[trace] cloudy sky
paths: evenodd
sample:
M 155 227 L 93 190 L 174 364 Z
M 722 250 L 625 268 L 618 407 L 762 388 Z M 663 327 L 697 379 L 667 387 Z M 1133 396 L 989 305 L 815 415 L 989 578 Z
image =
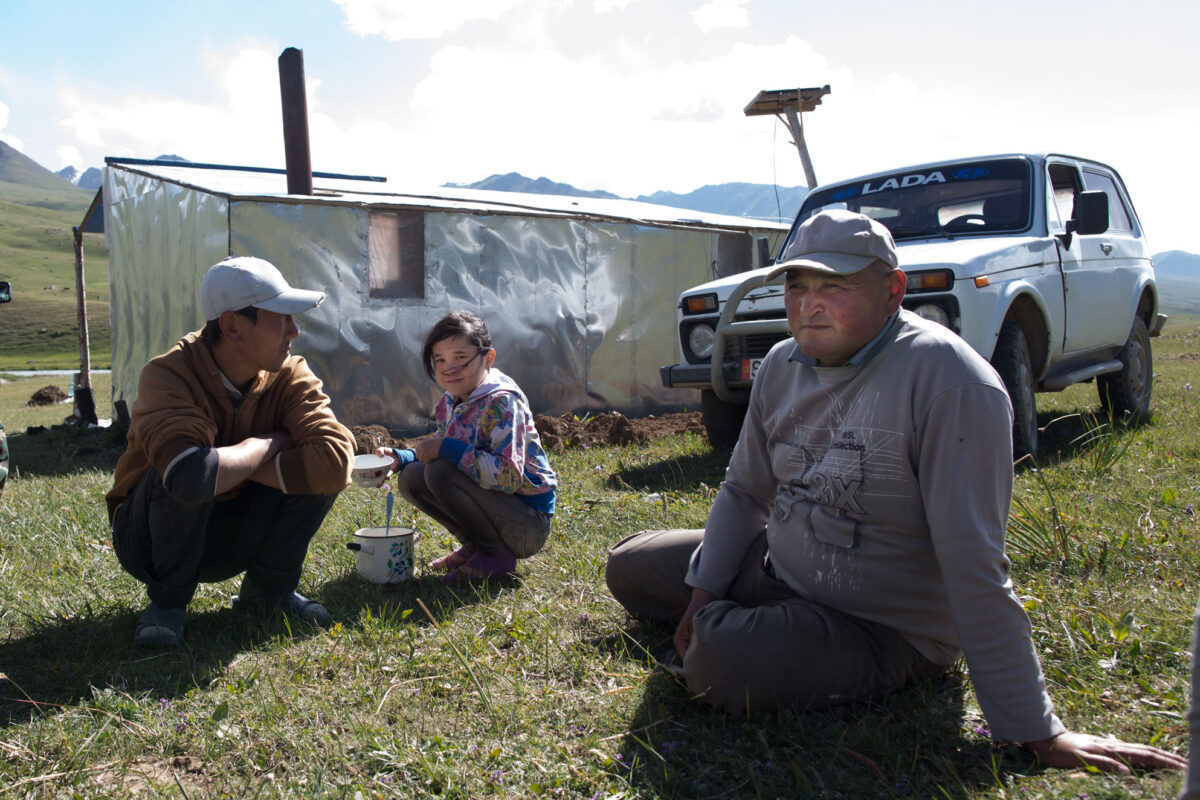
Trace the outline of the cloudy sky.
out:
M 1200 249 L 1200 233 L 1187 199 L 1195 176 L 1182 166 L 1200 128 L 1200 60 L 1195 57 L 1200 5 L 1189 0 L 986 2 L 745 0 L 157 0 L 1 0 L 0 5 L 0 138 L 48 168 L 100 166 L 105 155 L 147 157 L 171 153 L 196 161 L 265 166 L 284 165 L 277 60 L 286 46 L 304 50 L 314 170 L 386 176 L 397 191 L 472 180 L 510 171 L 629 196 L 731 181 L 804 185 L 803 171 L 786 130 L 771 117 L 745 117 L 741 110 L 759 90 L 831 85 L 832 93 L 804 123 L 817 178 L 824 183 L 871 171 L 961 155 L 1050 150 L 1094 157 L 1119 169 L 1133 195 L 1154 251 Z

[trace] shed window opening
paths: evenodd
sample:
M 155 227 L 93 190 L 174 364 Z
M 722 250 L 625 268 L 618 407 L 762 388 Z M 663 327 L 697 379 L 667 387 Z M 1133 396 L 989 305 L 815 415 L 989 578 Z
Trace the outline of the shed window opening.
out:
M 425 268 L 424 214 L 418 213 L 372 212 L 369 217 L 368 249 L 369 253 L 369 297 L 374 298 L 401 298 L 424 299 Z

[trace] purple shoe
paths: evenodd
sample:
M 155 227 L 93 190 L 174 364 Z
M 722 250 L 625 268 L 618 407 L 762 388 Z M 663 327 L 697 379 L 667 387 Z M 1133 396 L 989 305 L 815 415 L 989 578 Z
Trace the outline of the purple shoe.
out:
M 436 559 L 428 564 L 428 568 L 432 570 L 445 571 L 453 570 L 465 564 L 476 551 L 475 545 L 470 544 L 464 544 L 454 551 L 441 557 Z
M 446 575 L 444 579 L 448 582 L 479 580 L 503 577 L 515 573 L 517 560 L 514 554 L 504 547 L 497 553 L 489 555 L 481 552 L 476 552 L 464 563 Z

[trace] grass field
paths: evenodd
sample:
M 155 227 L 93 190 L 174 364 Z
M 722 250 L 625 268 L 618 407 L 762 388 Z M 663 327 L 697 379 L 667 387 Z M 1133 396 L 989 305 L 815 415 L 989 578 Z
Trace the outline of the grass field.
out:
M 46 201 L 52 208 L 24 205 L 4 199 L 12 187 L 0 186 L 0 252 L 0 279 L 12 283 L 13 301 L 0 306 L 0 369 L 24 369 L 79 368 L 79 356 L 73 237 L 72 227 L 79 224 L 90 200 L 89 193 L 77 189 L 84 197 L 69 192 L 61 199 L 56 195 Z M 85 234 L 84 250 L 85 280 L 93 367 L 108 367 L 110 359 L 108 257 L 101 234 Z
M 562 483 L 554 534 L 546 550 L 523 564 L 522 580 L 452 590 L 424 571 L 392 592 L 359 580 L 344 544 L 356 528 L 383 523 L 383 495 L 352 486 L 342 494 L 311 548 L 301 590 L 325 603 L 338 622 L 330 631 L 247 619 L 228 608 L 237 582 L 202 587 L 191 609 L 186 647 L 168 652 L 135 649 L 129 640 L 145 596 L 114 558 L 102 502 L 119 449 L 102 436 L 57 432 L 25 434 L 26 427 L 59 422 L 68 408 L 30 409 L 23 404 L 44 379 L 0 386 L 0 414 L 10 431 L 14 473 L 0 508 L 0 797 L 406 797 L 735 798 L 739 797 L 1174 798 L 1182 775 L 1147 772 L 1130 778 L 1039 768 L 1017 747 L 991 741 L 964 667 L 875 703 L 736 721 L 697 704 L 653 658 L 668 648 L 670 631 L 629 618 L 610 597 L 601 578 L 606 552 L 621 537 L 644 528 L 702 525 L 725 462 L 700 436 L 685 435 L 638 447 L 576 449 L 552 456 Z M 1039 398 L 1045 443 L 1040 469 L 1020 472 L 1010 545 L 1018 594 L 1026 604 L 1058 713 L 1070 727 L 1185 751 L 1191 618 L 1198 591 L 1200 479 L 1200 325 L 1193 320 L 1154 340 L 1157 378 L 1151 423 L 1129 431 L 1105 428 L 1090 384 Z M 400 521 L 420 529 L 419 564 L 451 547 L 449 537 L 400 503 Z M 95 376 L 100 417 L 109 417 L 107 376 Z

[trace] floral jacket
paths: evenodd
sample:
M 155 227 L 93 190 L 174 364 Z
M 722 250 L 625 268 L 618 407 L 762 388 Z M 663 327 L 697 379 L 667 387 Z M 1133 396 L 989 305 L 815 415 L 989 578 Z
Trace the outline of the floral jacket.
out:
M 498 369 L 491 368 L 482 383 L 466 400 L 456 406 L 452 396 L 447 393 L 438 402 L 435 413 L 438 434 L 444 438 L 438 456 L 453 461 L 482 487 L 516 494 L 529 505 L 547 513 L 553 513 L 557 479 L 541 444 L 526 397 L 514 381 Z

